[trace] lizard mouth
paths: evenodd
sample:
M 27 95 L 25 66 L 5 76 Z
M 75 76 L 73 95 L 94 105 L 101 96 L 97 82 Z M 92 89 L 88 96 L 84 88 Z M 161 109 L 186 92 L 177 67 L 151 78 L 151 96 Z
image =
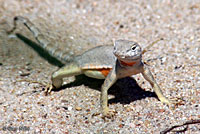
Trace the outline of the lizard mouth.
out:
M 133 62 L 138 60 L 141 59 L 141 55 L 130 56 L 126 55 L 119 55 L 115 54 L 115 55 L 120 61 L 129 62 Z

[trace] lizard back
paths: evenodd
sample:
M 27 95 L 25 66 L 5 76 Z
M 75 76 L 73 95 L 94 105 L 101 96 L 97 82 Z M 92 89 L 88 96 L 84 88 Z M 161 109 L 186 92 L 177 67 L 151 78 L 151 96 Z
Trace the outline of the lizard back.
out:
M 98 46 L 94 48 L 90 49 L 82 54 L 75 57 L 74 60 L 82 69 L 97 69 L 108 68 L 112 68 L 116 60 L 116 58 L 113 53 L 113 46 L 111 45 L 106 45 L 102 46 Z

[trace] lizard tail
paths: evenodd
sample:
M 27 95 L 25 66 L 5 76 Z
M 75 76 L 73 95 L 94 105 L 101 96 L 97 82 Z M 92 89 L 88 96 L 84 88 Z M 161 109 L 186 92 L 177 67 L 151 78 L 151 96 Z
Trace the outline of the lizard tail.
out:
M 28 19 L 24 17 L 20 16 L 16 16 L 15 18 L 14 16 L 14 23 L 13 21 L 14 26 L 13 29 L 7 32 L 9 34 L 11 33 L 16 29 L 17 25 L 17 21 L 19 21 L 23 23 L 33 34 L 35 38 L 39 44 L 38 45 L 47 51 L 48 51 L 49 54 L 57 58 L 62 61 L 66 62 L 71 60 L 73 55 L 74 54 L 70 54 L 70 52 L 63 52 L 60 48 L 56 48 L 52 43 L 48 41 L 45 37 L 35 25 Z

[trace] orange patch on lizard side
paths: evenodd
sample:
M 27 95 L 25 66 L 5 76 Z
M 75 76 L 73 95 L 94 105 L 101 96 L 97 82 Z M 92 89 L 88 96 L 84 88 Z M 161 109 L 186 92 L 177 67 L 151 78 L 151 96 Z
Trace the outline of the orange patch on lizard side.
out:
M 121 64 L 125 66 L 132 66 L 137 63 L 135 62 L 128 62 L 120 61 Z
M 108 69 L 96 69 L 99 71 L 106 77 L 109 73 L 111 70 L 111 68 L 106 68 Z

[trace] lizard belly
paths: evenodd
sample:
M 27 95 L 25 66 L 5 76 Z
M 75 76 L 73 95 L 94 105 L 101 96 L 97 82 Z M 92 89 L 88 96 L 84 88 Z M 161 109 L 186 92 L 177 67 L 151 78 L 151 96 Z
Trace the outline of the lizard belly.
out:
M 85 70 L 84 73 L 85 75 L 92 78 L 101 79 L 105 79 L 106 77 L 109 73 L 111 69 L 109 68 L 107 69 L 95 69 Z

